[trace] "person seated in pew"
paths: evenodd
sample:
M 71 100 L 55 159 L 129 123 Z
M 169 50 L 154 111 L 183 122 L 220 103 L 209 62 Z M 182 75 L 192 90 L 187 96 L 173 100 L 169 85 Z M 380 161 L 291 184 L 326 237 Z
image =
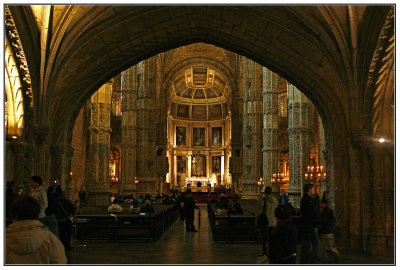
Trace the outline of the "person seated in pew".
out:
M 143 195 L 140 195 L 138 201 L 138 203 L 143 203 L 144 202 L 144 198 Z
M 198 182 L 197 183 L 197 187 L 201 187 L 202 185 L 200 181 Z
M 135 201 L 134 200 L 133 205 L 130 206 L 128 210 L 128 212 L 133 213 L 140 213 L 140 209 L 139 205 L 137 201 Z
M 232 214 L 243 214 L 243 210 L 239 203 L 238 204 L 237 198 L 234 198 L 231 206 L 229 211 L 231 215 Z
M 150 213 L 154 212 L 154 208 L 151 204 L 151 201 L 150 200 L 146 200 L 145 202 L 145 206 L 141 207 L 140 212 L 143 213 Z
M 107 211 L 110 213 L 119 213 L 123 212 L 123 208 L 118 204 L 118 200 L 116 199 L 114 200 L 113 200 L 112 204 L 109 206 Z
M 229 200 L 227 199 L 225 194 L 223 193 L 222 192 L 217 203 L 216 204 L 216 209 L 229 209 Z

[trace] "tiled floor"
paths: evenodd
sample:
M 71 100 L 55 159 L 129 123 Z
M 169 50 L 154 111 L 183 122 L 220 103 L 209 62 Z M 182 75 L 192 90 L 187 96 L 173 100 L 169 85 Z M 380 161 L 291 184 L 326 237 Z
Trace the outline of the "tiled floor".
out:
M 237 243 L 231 244 L 213 242 L 208 220 L 207 213 L 205 205 L 201 205 L 201 226 L 199 232 L 185 232 L 184 221 L 177 220 L 167 232 L 157 241 L 153 243 L 146 243 L 129 241 L 125 241 L 117 243 L 107 242 L 86 242 L 86 247 L 75 247 L 68 255 L 70 264 L 255 264 L 259 263 L 261 258 L 257 256 L 261 250 L 261 245 L 254 243 Z M 393 258 L 368 257 L 360 255 L 344 254 L 338 263 L 342 264 L 388 264 L 393 263 Z M 198 230 L 197 209 L 195 224 Z

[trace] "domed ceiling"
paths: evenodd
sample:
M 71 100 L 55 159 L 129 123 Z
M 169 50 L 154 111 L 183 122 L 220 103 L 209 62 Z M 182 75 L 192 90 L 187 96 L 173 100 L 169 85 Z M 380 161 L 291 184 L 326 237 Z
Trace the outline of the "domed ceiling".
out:
M 172 102 L 170 108 L 170 114 L 174 117 L 180 119 L 204 121 L 222 119 L 227 116 L 227 100 L 226 96 L 229 92 L 228 89 L 228 85 L 222 74 L 206 66 L 194 66 L 178 73 L 173 82 L 171 88 Z

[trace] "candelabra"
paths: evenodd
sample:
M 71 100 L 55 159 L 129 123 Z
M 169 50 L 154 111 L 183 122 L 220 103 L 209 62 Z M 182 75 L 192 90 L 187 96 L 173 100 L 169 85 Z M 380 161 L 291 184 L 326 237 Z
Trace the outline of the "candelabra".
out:
M 320 187 L 321 183 L 326 181 L 326 173 L 323 166 L 307 166 L 307 173 L 305 173 L 305 181 L 307 184 L 311 184 L 317 187 L 317 188 Z
M 139 182 L 138 178 L 135 176 L 134 181 L 135 184 L 137 185 Z
M 279 187 L 279 189 L 280 191 L 285 182 L 285 174 L 283 173 L 274 173 L 272 174 L 271 183 L 273 184 L 277 184 Z

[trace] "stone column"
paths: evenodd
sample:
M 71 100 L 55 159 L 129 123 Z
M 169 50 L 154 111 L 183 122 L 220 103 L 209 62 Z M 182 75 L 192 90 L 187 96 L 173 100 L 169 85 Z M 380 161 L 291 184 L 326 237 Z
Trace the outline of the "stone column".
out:
M 136 100 L 138 84 L 139 84 L 137 73 L 137 66 L 133 66 L 122 73 L 122 106 L 121 129 L 121 153 L 122 151 L 121 160 L 121 184 L 120 193 L 125 193 L 129 194 L 137 190 L 136 184 L 134 183 L 134 179 L 137 174 L 136 170 L 137 158 L 136 153 L 137 155 L 137 107 Z
M 242 95 L 243 91 L 242 76 L 242 61 L 244 57 L 240 56 L 236 56 L 236 77 L 238 81 L 237 85 L 239 89 L 232 89 L 231 117 L 231 156 L 229 160 L 229 171 L 232 177 L 232 182 L 235 192 L 240 193 L 240 183 L 242 178 L 243 170 L 243 142 L 242 138 L 243 128 L 242 118 L 240 116 L 242 112 L 243 106 L 243 102 Z
M 25 160 L 26 148 L 26 143 L 22 141 L 17 141 L 12 143 L 12 147 L 14 151 L 15 156 L 14 157 L 14 178 L 16 189 L 17 190 L 29 191 L 30 189 L 30 181 L 29 177 L 26 177 L 25 172 Z
M 140 185 L 144 188 L 143 192 L 154 193 L 157 191 L 157 186 L 156 182 L 157 178 L 156 166 L 155 162 L 157 158 L 156 151 L 157 147 L 156 136 L 155 109 L 156 101 L 156 57 L 153 57 L 141 62 L 137 65 L 138 75 L 138 82 L 141 81 L 141 82 L 137 89 L 137 126 L 138 130 L 137 134 L 138 142 L 138 166 L 137 170 L 139 179 L 144 185 Z
M 109 162 L 110 140 L 110 134 L 111 130 L 110 123 L 112 91 L 112 83 L 108 82 L 102 86 L 99 90 L 92 95 L 90 102 L 91 117 L 89 129 L 89 141 L 86 165 L 87 170 L 85 184 L 88 195 L 88 205 L 102 206 L 109 205 L 108 197 L 110 188 L 109 183 Z
M 279 129 L 278 124 L 278 94 L 277 89 L 278 75 L 264 67 L 263 68 L 263 172 L 264 186 L 273 186 L 273 191 L 279 194 L 279 185 L 271 185 L 270 179 L 272 178 L 272 174 L 278 172 L 278 154 L 279 150 L 278 145 L 278 133 Z
M 289 97 L 288 114 L 289 153 L 289 174 L 290 180 L 288 192 L 289 198 L 294 207 L 299 207 L 302 194 L 302 188 L 304 184 L 304 177 L 310 157 L 310 131 L 311 133 L 309 122 L 309 101 L 294 85 L 289 84 L 288 93 Z
M 246 58 L 243 61 L 243 111 L 243 137 L 244 144 L 243 151 L 243 198 L 248 199 L 259 197 L 260 191 L 257 183 L 262 176 L 262 144 L 263 146 L 262 133 L 263 110 L 262 103 L 263 77 L 262 66 Z
M 46 155 L 48 152 L 48 145 L 46 142 L 46 138 L 48 134 L 48 129 L 42 128 L 37 128 L 37 127 L 33 129 L 34 145 L 33 157 L 34 163 L 34 174 L 42 177 L 43 181 L 45 181 L 45 184 L 49 184 L 50 180 L 49 178 L 48 180 L 48 173 L 46 170 L 47 161 Z
M 371 255 L 381 255 L 386 253 L 387 247 L 385 233 L 386 217 L 387 213 L 385 213 L 385 200 L 384 196 L 385 182 L 385 159 L 384 150 L 381 145 L 373 145 L 370 149 L 369 153 L 371 158 L 372 168 L 372 174 L 370 195 L 372 206 L 371 204 L 370 224 L 369 229 L 368 246 L 368 250 Z
M 51 175 L 50 180 L 58 180 L 62 188 L 63 186 L 63 180 L 64 182 L 63 176 L 64 176 L 63 172 L 64 158 L 65 146 L 61 144 L 56 144 L 58 145 L 52 145 L 51 149 L 52 151 L 52 156 L 51 160 L 52 166 L 52 171 Z
M 71 194 L 71 183 L 72 177 L 73 177 L 71 168 L 72 158 L 74 155 L 74 149 L 70 146 L 69 145 L 66 149 L 65 158 L 65 168 L 64 172 L 65 174 L 64 178 L 65 180 L 63 184 L 65 185 L 62 187 L 65 192 L 65 196 L 68 198 L 72 199 L 72 196 L 75 194 Z

